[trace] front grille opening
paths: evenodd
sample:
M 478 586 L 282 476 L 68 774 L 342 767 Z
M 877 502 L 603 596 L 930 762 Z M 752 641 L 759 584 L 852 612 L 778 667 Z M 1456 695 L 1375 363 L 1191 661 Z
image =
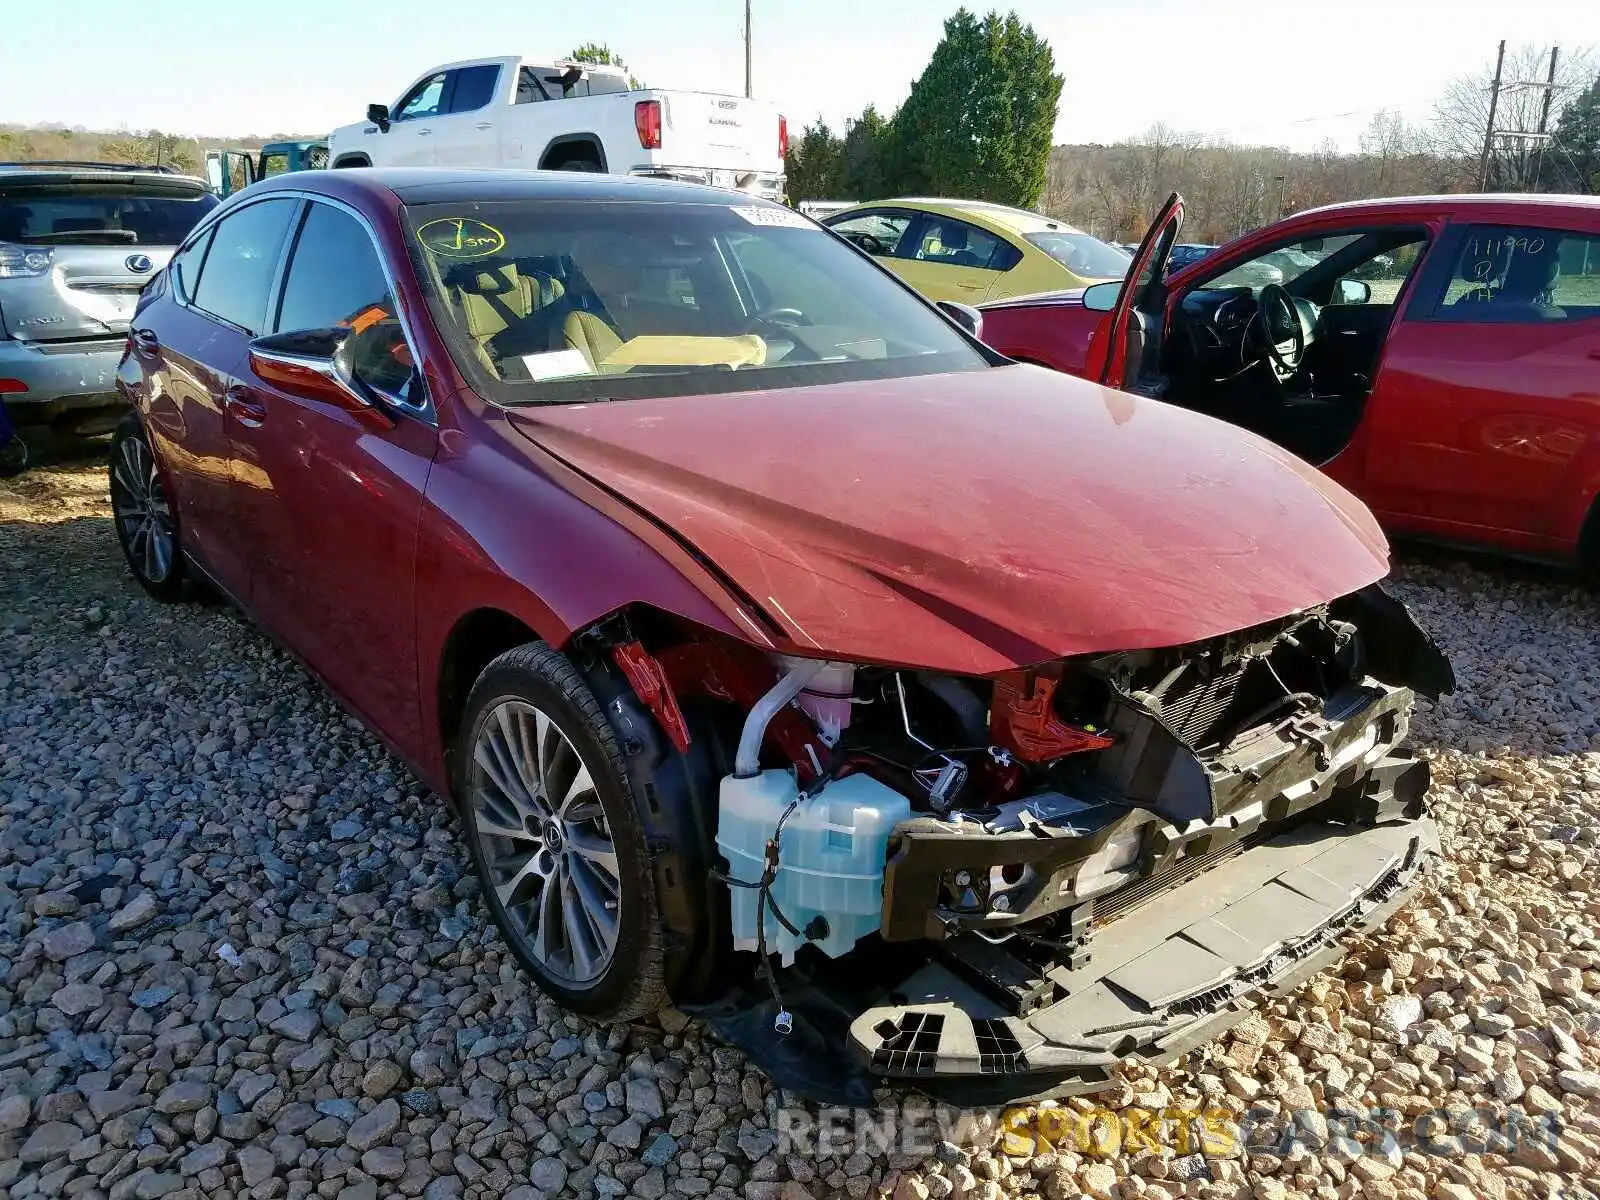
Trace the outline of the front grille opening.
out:
M 1164 723 L 1191 748 L 1202 750 L 1224 745 L 1246 729 L 1292 714 L 1298 708 L 1316 706 L 1353 680 L 1353 630 L 1319 616 L 1290 619 L 1169 652 L 1146 664 L 1133 682 L 1157 708 Z

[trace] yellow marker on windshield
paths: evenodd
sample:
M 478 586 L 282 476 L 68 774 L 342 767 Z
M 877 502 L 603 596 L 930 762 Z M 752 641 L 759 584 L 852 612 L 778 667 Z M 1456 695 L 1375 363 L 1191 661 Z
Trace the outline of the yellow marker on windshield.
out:
M 470 218 L 440 218 L 426 223 L 417 230 L 417 239 L 430 251 L 442 257 L 458 259 L 473 259 L 491 256 L 505 247 L 505 237 L 498 229 L 484 222 Z

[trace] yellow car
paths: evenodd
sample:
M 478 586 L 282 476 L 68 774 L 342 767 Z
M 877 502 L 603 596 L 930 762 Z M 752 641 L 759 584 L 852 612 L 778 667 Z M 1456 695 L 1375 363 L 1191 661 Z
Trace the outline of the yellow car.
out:
M 909 198 L 874 201 L 828 216 L 821 222 L 863 249 L 929 299 L 975 304 L 1015 296 L 1074 288 L 1123 277 L 1132 261 L 1127 253 L 1069 225 L 1038 214 L 983 201 Z

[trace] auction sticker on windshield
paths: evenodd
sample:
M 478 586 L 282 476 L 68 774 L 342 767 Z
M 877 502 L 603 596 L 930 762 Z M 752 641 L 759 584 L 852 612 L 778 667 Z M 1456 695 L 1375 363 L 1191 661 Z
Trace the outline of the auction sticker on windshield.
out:
M 505 247 L 505 238 L 499 229 L 482 221 L 470 218 L 440 218 L 423 224 L 416 232 L 418 241 L 437 256 L 459 259 L 475 259 L 493 255 Z
M 816 229 L 817 227 L 805 216 L 787 208 L 750 205 L 730 206 L 734 212 L 751 224 L 759 226 Z

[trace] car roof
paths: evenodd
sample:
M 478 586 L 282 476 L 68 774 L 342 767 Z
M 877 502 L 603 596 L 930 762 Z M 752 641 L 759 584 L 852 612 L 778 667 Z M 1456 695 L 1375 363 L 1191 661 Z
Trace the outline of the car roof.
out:
M 1508 209 L 1534 211 L 1555 208 L 1600 209 L 1600 196 L 1541 193 L 1462 193 L 1380 198 L 1349 201 L 1318 207 L 1295 214 L 1293 219 L 1317 215 L 1374 213 L 1391 214 L 1411 212 L 1418 214 L 1445 211 L 1504 210 Z
M 1040 214 L 988 201 L 932 197 L 899 197 L 875 201 L 859 206 L 863 208 L 884 207 L 911 207 L 972 219 L 982 223 L 986 222 L 1015 233 L 1052 232 L 1079 234 L 1084 231 L 1066 222 Z
M 685 204 L 752 205 L 793 211 L 751 194 L 681 181 L 583 172 L 405 167 L 401 168 L 361 168 L 285 173 L 253 185 L 247 190 L 254 196 L 273 190 L 324 192 L 336 196 L 359 192 L 371 196 L 386 192 L 408 205 L 464 200 L 495 201 L 519 200 L 540 201 L 578 200 L 591 201 L 626 201 Z
M 42 161 L 0 162 L 0 177 L 19 178 L 43 181 L 109 179 L 145 181 L 170 184 L 174 182 L 191 183 L 203 188 L 207 185 L 202 178 L 177 172 L 165 167 L 114 164 L 64 160 L 40 160 Z

